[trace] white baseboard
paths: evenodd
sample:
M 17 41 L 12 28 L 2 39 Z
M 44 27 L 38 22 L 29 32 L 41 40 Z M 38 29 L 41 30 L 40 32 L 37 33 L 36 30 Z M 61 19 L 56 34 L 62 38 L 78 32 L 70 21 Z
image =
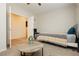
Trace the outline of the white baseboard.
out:
M 6 49 L 1 49 L 0 52 L 5 51 L 7 49 L 5 48 Z

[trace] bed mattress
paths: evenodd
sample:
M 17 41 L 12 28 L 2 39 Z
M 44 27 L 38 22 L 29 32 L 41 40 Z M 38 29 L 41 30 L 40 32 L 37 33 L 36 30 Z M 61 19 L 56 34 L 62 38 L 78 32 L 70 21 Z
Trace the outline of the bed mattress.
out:
M 38 42 L 39 41 L 43 41 L 53 43 L 58 44 L 63 46 L 67 46 L 67 39 L 58 38 L 54 37 L 46 36 L 41 36 L 37 37 Z

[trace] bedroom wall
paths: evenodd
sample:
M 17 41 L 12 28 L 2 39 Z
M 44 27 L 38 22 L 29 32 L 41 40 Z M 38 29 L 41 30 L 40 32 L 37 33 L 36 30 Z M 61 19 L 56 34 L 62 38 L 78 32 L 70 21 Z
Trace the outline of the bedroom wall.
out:
M 70 5 L 65 7 L 64 7 L 52 10 L 52 11 L 42 14 L 38 15 L 36 15 L 35 22 L 35 28 L 37 28 L 38 32 L 43 33 L 47 33 L 54 34 L 58 33 L 56 34 L 60 33 L 58 34 L 66 34 L 69 28 L 74 25 L 76 24 L 75 17 L 75 9 L 74 5 Z
M 11 39 L 14 39 L 23 38 L 27 36 L 27 28 L 29 28 L 25 26 L 26 24 L 27 18 L 22 16 L 11 13 Z
M 4 50 L 6 50 L 6 4 L 4 3 L 0 3 L 0 52 Z
M 76 7 L 76 18 L 78 26 L 77 35 L 78 33 L 77 37 L 78 35 L 78 39 L 79 37 L 79 4 L 77 2 Z

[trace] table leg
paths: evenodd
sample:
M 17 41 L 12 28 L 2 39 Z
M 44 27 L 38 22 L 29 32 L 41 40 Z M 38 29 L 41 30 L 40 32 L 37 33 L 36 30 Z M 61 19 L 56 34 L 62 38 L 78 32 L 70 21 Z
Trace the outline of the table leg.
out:
M 43 55 L 43 47 L 42 49 L 42 57 Z
M 23 56 L 22 51 L 20 53 L 21 56 Z
M 27 55 L 25 54 L 27 53 L 23 52 L 23 56 Z
M 78 46 L 77 50 L 79 53 L 79 41 L 78 44 L 77 42 Z
M 21 50 L 20 54 L 21 56 L 25 56 L 25 52 L 22 52 Z

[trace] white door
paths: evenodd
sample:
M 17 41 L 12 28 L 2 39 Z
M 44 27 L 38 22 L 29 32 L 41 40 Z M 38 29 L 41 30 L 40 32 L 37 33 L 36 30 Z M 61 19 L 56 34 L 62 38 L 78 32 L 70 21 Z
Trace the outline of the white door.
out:
M 34 32 L 33 30 L 34 28 L 34 16 L 33 16 L 29 18 L 28 21 L 28 33 L 29 33 L 28 37 L 31 36 L 33 36 Z

